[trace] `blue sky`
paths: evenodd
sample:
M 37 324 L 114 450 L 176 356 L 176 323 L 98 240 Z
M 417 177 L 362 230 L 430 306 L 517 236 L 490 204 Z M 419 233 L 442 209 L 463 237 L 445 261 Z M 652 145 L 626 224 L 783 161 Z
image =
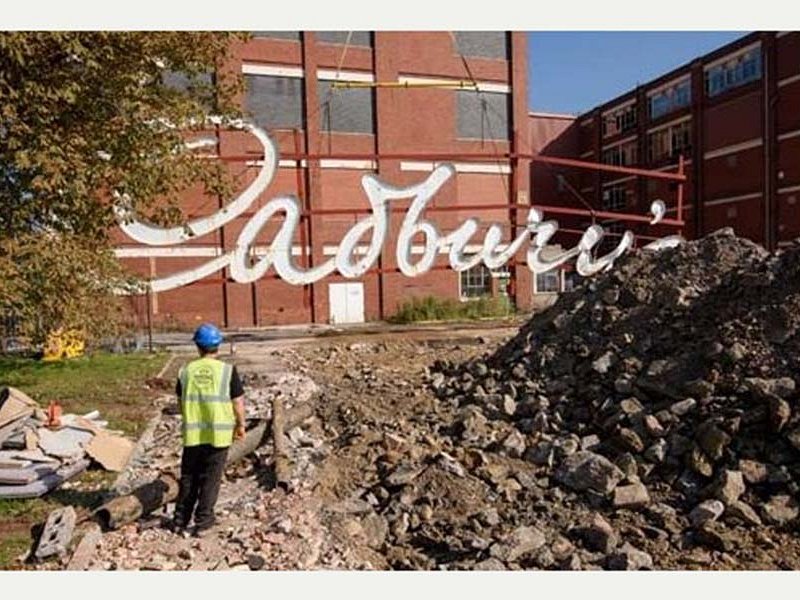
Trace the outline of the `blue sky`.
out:
M 529 77 L 529 104 L 532 110 L 550 112 L 579 113 L 584 112 L 664 73 L 746 34 L 748 32 L 698 31 L 673 32 L 661 31 L 644 32 L 626 31 L 617 32 L 607 31 L 547 31 L 529 33 L 528 43 Z

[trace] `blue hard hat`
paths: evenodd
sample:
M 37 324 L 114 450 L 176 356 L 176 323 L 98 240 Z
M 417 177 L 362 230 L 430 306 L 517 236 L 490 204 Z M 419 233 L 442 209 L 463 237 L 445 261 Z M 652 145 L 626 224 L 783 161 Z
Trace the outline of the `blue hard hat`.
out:
M 199 348 L 207 349 L 219 347 L 223 340 L 223 336 L 219 329 L 212 324 L 203 324 L 194 332 L 193 340 Z

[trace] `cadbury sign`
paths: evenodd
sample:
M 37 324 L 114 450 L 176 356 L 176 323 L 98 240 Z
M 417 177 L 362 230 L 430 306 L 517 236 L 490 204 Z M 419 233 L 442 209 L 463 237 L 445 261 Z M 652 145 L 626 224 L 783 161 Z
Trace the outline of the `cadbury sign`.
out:
M 424 181 L 408 187 L 395 187 L 370 174 L 364 175 L 361 182 L 372 213 L 355 224 L 343 237 L 334 257 L 309 269 L 293 263 L 291 248 L 301 211 L 297 198 L 290 195 L 276 196 L 255 212 L 240 233 L 234 249 L 199 266 L 149 281 L 151 291 L 158 292 L 179 288 L 227 267 L 233 280 L 242 283 L 252 282 L 262 277 L 272 266 L 282 280 L 293 285 L 312 284 L 335 272 L 347 278 L 360 278 L 373 266 L 383 249 L 389 229 L 391 201 L 399 199 L 413 199 L 403 218 L 396 245 L 396 259 L 399 270 L 410 278 L 426 272 L 432 267 L 439 252 L 447 252 L 451 269 L 460 272 L 482 263 L 491 269 L 500 268 L 527 243 L 526 262 L 532 273 L 544 273 L 574 259 L 577 272 L 583 276 L 589 276 L 611 268 L 616 260 L 633 245 L 633 232 L 626 231 L 615 248 L 606 255 L 594 258 L 591 251 L 603 237 L 603 227 L 594 224 L 585 230 L 576 246 L 555 256 L 542 254 L 559 227 L 555 220 L 544 220 L 540 211 L 531 207 L 525 228 L 506 245 L 502 245 L 502 227 L 498 224 L 489 224 L 478 253 L 466 253 L 465 249 L 479 228 L 478 219 L 467 219 L 455 230 L 445 234 L 423 216 L 426 206 L 445 182 L 456 174 L 453 165 L 443 164 L 436 167 Z M 174 228 L 161 228 L 139 221 L 120 203 L 117 208 L 121 228 L 131 238 L 149 246 L 173 246 L 212 232 L 244 213 L 270 185 L 278 165 L 278 153 L 275 145 L 265 131 L 249 123 L 237 121 L 230 126 L 250 132 L 263 146 L 263 163 L 254 181 L 232 201 L 215 213 Z M 261 229 L 270 219 L 282 211 L 284 220 L 268 250 L 254 262 L 254 243 Z M 669 236 L 648 244 L 645 248 L 654 249 L 673 246 L 681 242 L 680 236 Z M 652 224 L 658 223 L 666 213 L 664 203 L 657 199 L 651 206 Z M 425 241 L 420 255 L 412 257 L 412 239 L 421 234 Z M 371 238 L 365 252 L 357 247 L 359 240 L 370 232 Z M 215 140 L 206 139 L 188 145 L 193 148 L 214 144 Z

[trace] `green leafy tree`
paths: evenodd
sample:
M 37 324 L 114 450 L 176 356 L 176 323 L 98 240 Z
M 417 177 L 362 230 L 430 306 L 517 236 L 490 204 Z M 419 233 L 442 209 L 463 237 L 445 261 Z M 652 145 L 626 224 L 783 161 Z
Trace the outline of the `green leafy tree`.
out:
M 17 316 L 24 334 L 39 343 L 50 328 L 77 327 L 97 336 L 118 310 L 112 291 L 127 279 L 112 254 L 109 235 L 116 222 L 111 192 L 124 195 L 139 218 L 161 224 L 174 224 L 181 218 L 178 202 L 183 191 L 200 183 L 208 194 L 227 194 L 232 184 L 219 162 L 204 160 L 183 146 L 187 130 L 208 128 L 208 114 L 237 117 L 236 99 L 241 87 L 240 77 L 229 66 L 229 50 L 242 35 L 216 32 L 0 32 L 0 311 Z

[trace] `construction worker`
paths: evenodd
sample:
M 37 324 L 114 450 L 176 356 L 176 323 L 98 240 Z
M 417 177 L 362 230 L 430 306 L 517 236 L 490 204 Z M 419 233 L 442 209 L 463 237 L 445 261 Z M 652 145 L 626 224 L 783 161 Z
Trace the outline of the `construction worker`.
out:
M 243 386 L 235 367 L 215 358 L 224 336 L 213 324 L 203 324 L 196 331 L 193 338 L 200 356 L 181 369 L 176 387 L 176 394 L 179 400 L 182 418 L 183 449 L 179 492 L 172 527 L 177 533 L 188 529 L 194 513 L 195 535 L 201 535 L 215 524 L 214 512 L 229 447 L 234 439 L 241 439 L 245 433 Z

